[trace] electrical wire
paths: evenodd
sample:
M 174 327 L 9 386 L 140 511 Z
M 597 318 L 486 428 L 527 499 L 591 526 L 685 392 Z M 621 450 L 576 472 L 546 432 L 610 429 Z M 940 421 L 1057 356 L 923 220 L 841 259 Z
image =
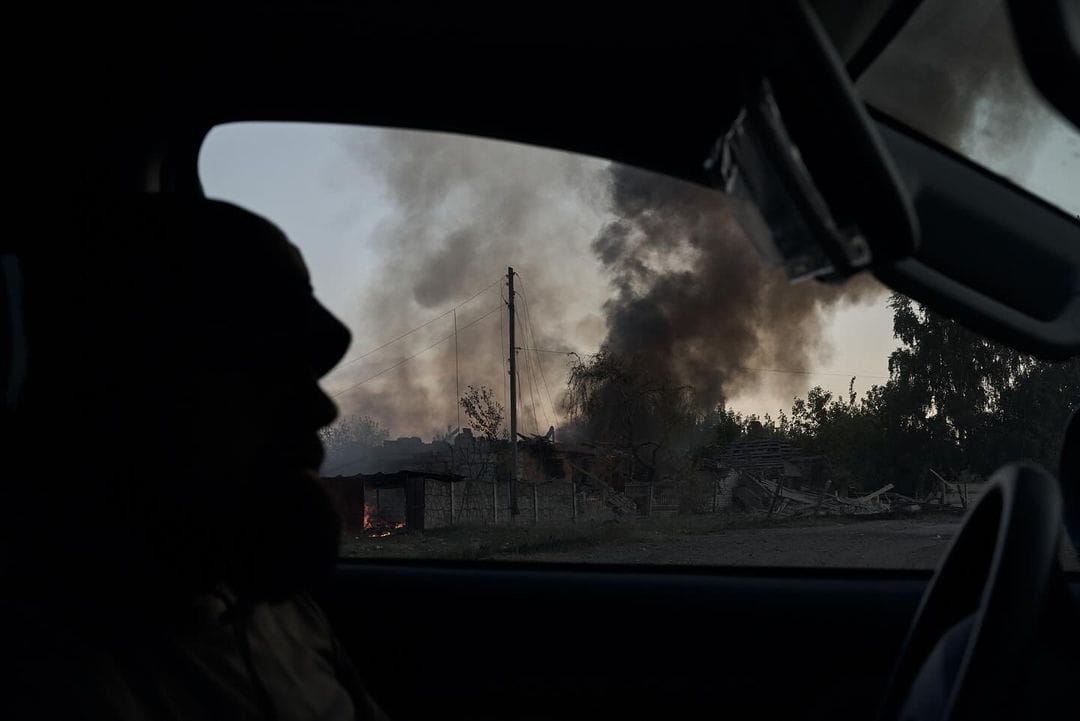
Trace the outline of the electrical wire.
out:
M 332 397 L 336 398 L 401 366 L 411 360 L 445 342 L 453 338 L 454 334 L 452 333 L 443 337 L 419 351 L 370 376 L 339 391 L 333 394 Z M 485 319 L 501 309 L 501 305 L 488 311 L 488 312 L 464 325 L 459 327 L 459 332 L 468 328 Z
M 535 389 L 531 386 L 533 381 L 530 367 L 528 354 L 523 354 L 526 374 L 526 380 L 531 384 L 527 389 L 530 395 L 530 401 L 529 410 L 532 416 L 534 433 L 539 430 L 539 425 L 536 414 L 536 406 Z M 517 325 L 521 330 L 523 339 L 526 338 L 524 326 L 522 321 L 515 311 L 515 318 Z M 520 383 L 519 385 L 519 398 L 520 396 Z
M 549 417 L 551 427 L 555 425 L 554 421 L 558 418 L 558 414 L 555 410 L 543 366 L 537 354 L 535 361 L 543 384 L 551 414 Z M 521 290 L 525 308 L 525 316 L 531 339 L 531 343 L 533 346 L 537 345 L 535 335 L 535 328 L 532 323 L 526 291 L 524 287 L 522 278 Z
M 377 352 L 442 319 L 450 315 L 479 296 L 499 283 L 501 281 L 498 280 L 481 289 L 465 300 L 437 316 L 420 325 L 413 328 L 392 339 L 353 358 L 338 365 L 335 370 L 339 370 L 355 363 Z

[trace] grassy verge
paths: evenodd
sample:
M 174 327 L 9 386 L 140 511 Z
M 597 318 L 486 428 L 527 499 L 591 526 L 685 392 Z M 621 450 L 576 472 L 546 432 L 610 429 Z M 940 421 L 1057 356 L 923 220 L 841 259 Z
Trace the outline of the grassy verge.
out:
M 434 529 L 423 532 L 403 532 L 383 538 L 356 536 L 345 539 L 341 551 L 344 557 L 475 560 L 507 555 L 522 555 L 568 551 L 604 544 L 665 542 L 680 537 L 718 533 L 733 529 L 799 527 L 866 522 L 856 517 L 796 517 L 768 518 L 761 514 L 729 513 L 723 514 L 637 518 L 534 526 L 523 520 L 519 525 L 498 527 L 469 525 Z M 936 514 L 923 513 L 919 520 L 930 522 Z

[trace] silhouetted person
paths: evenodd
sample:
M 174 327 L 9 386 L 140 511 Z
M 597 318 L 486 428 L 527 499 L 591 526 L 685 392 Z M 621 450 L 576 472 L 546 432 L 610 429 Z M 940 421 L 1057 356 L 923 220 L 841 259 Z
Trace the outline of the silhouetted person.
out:
M 343 719 L 379 717 L 309 592 L 334 565 L 340 522 L 317 480 L 323 452 L 316 431 L 334 419 L 337 409 L 316 382 L 343 356 L 349 332 L 315 300 L 299 253 L 271 223 L 225 203 L 145 195 L 99 202 L 42 223 L 19 253 L 27 365 L 3 451 L 3 562 L 5 691 L 1 703 L 34 718 L 195 719 Z

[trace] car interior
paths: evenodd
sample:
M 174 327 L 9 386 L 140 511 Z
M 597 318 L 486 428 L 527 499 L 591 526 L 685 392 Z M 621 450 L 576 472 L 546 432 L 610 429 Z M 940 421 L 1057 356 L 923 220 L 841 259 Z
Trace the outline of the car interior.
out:
M 240 121 L 298 121 L 428 130 L 518 142 L 611 160 L 704 186 L 737 186 L 758 205 L 785 270 L 812 283 L 841 283 L 860 272 L 993 339 L 1040 358 L 1062 360 L 1080 356 L 1080 220 L 860 98 L 856 82 L 920 7 L 919 0 L 734 3 L 685 10 L 670 6 L 476 8 L 333 2 L 168 3 L 130 8 L 22 9 L 9 26 L 27 48 L 15 70 L 19 128 L 12 139 L 12 181 L 31 197 L 16 211 L 28 219 L 3 240 L 5 415 L 33 350 L 19 345 L 18 244 L 50 242 L 36 227 L 76 201 L 105 203 L 116 194 L 169 194 L 197 201 L 204 197 L 197 166 L 201 142 L 214 127 Z M 342 559 L 317 597 L 375 700 L 391 719 L 510 719 L 681 718 L 895 719 L 1075 718 L 1080 706 L 1080 575 L 1062 570 L 1057 554 L 1063 535 L 1078 539 L 1078 414 L 1061 431 L 1061 466 L 1042 468 L 1019 461 L 999 469 L 936 571 L 431 560 Z M 1073 128 L 1080 128 L 1080 6 L 1072 0 L 1011 0 L 1006 6 L 1032 84 Z M 799 230 L 775 230 L 792 207 Z

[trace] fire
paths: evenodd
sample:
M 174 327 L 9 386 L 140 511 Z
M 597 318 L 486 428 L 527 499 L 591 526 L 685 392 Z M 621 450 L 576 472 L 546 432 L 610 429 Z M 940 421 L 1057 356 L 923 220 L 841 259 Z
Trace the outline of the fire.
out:
M 369 503 L 365 502 L 363 516 L 363 528 L 369 537 L 374 538 L 384 538 L 391 535 L 395 531 L 406 527 L 405 521 L 397 522 L 387 521 L 379 517 L 377 508 Z
M 397 523 L 381 524 L 374 527 L 367 527 L 369 531 L 369 537 L 374 538 L 384 538 L 389 536 L 395 531 L 405 527 L 406 523 L 402 522 Z

